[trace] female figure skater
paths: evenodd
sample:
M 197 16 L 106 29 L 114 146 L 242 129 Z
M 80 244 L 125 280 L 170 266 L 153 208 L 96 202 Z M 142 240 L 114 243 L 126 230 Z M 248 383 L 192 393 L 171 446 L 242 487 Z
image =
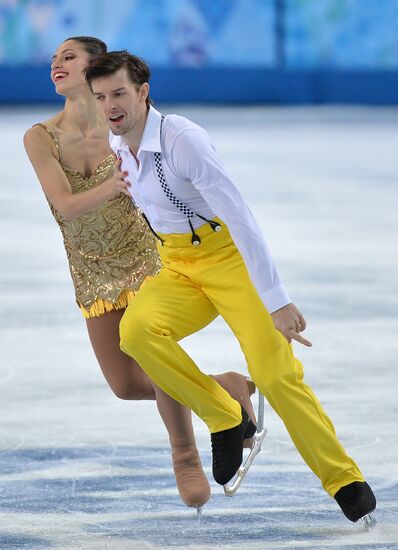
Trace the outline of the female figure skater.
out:
M 180 496 L 188 506 L 201 507 L 210 497 L 210 487 L 202 468 L 195 442 L 190 411 L 175 401 L 153 384 L 135 361 L 120 350 L 119 323 L 128 304 L 145 280 L 158 272 L 160 264 L 154 239 L 140 213 L 133 207 L 130 198 L 119 192 L 116 184 L 124 176 L 109 146 L 107 124 L 96 108 L 95 101 L 85 81 L 84 70 L 92 58 L 106 51 L 106 46 L 101 40 L 91 37 L 75 37 L 65 40 L 57 49 L 51 63 L 51 78 L 58 94 L 65 96 L 66 100 L 63 110 L 50 119 L 29 129 L 24 136 L 25 148 L 46 196 L 49 205 L 62 233 L 78 304 L 85 318 L 90 341 L 106 381 L 117 397 L 128 400 L 156 399 L 158 408 L 169 434 L 174 471 Z M 230 372 L 214 377 L 221 386 L 240 402 L 253 418 L 254 414 L 250 401 L 254 386 L 239 374 Z

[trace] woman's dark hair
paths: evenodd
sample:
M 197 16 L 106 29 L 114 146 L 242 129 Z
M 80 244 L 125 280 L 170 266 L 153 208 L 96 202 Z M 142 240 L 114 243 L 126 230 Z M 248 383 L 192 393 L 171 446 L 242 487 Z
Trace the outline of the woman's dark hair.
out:
M 82 44 L 85 50 L 89 55 L 91 59 L 99 55 L 107 52 L 107 45 L 101 40 L 95 37 L 85 36 L 78 36 L 74 37 L 70 37 L 63 41 L 65 42 L 71 40 L 78 42 Z
M 120 68 L 125 68 L 127 72 L 130 81 L 138 87 L 145 83 L 149 83 L 151 75 L 149 67 L 145 61 L 139 57 L 131 54 L 125 50 L 103 53 L 90 60 L 89 66 L 85 69 L 85 78 L 91 90 L 92 88 L 91 84 L 94 79 L 106 76 L 110 76 L 117 72 Z M 146 99 L 146 104 L 148 109 L 152 102 L 148 95 Z

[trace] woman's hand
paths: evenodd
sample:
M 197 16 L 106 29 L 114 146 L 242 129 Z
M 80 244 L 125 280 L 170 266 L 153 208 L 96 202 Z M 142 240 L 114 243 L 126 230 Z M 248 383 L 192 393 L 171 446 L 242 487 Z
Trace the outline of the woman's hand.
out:
M 110 198 L 114 198 L 116 196 L 120 193 L 124 193 L 131 198 L 131 195 L 129 191 L 129 187 L 131 187 L 131 183 L 124 178 L 128 178 L 128 172 L 121 170 L 122 159 L 117 158 L 114 173 L 111 179 L 103 183 L 108 186 L 111 196 Z

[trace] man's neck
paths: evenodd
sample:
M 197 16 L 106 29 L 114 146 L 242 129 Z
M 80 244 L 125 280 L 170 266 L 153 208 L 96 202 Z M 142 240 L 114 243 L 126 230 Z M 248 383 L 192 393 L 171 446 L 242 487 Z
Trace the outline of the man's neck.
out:
M 137 157 L 138 152 L 144 131 L 149 111 L 145 106 L 145 110 L 143 110 L 142 114 L 137 120 L 133 127 L 129 132 L 124 135 L 124 140 L 128 145 L 133 155 Z

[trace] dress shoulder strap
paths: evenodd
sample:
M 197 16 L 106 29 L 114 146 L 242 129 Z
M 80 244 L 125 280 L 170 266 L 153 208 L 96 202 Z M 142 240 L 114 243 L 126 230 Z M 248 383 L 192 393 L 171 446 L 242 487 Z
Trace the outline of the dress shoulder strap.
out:
M 54 132 L 47 126 L 41 123 L 38 123 L 33 126 L 39 126 L 46 130 L 51 139 L 52 142 L 57 153 L 58 160 L 60 163 L 61 159 L 61 156 L 59 143 L 57 137 L 56 137 Z

